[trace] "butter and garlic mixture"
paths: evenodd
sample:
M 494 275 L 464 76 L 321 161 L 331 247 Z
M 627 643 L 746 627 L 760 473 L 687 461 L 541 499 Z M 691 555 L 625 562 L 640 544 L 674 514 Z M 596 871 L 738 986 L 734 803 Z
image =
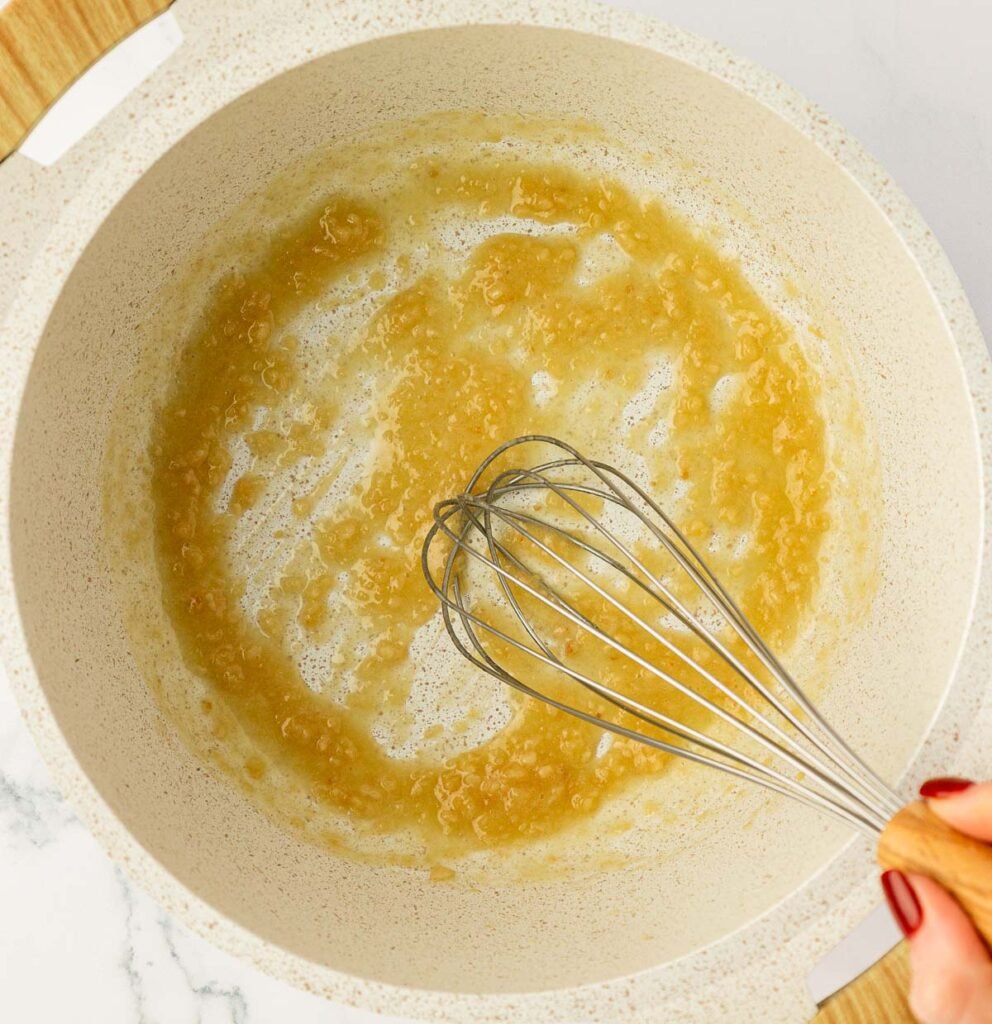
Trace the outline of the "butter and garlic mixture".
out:
M 156 416 L 151 451 L 156 542 L 167 610 L 187 662 L 208 692 L 199 707 L 220 750 L 235 729 L 251 743 L 241 769 L 254 788 L 291 776 L 315 806 L 333 812 L 352 830 L 412 836 L 408 849 L 451 855 L 553 833 L 590 814 L 632 781 L 665 772 L 667 756 L 620 738 L 603 750 L 601 731 L 472 676 L 448 654 L 435 599 L 421 577 L 420 549 L 434 503 L 461 490 L 478 464 L 498 444 L 521 433 L 549 433 L 637 474 L 707 556 L 769 643 L 785 652 L 815 604 L 820 546 L 830 530 L 831 470 L 817 378 L 795 338 L 731 262 L 655 197 L 507 144 L 505 131 L 488 130 L 475 150 L 446 154 L 432 147 L 397 167 L 377 152 L 365 168 L 355 156 L 352 183 L 315 195 L 214 286 L 199 323 L 183 344 L 170 396 Z M 685 698 L 640 680 L 671 716 L 706 726 Z

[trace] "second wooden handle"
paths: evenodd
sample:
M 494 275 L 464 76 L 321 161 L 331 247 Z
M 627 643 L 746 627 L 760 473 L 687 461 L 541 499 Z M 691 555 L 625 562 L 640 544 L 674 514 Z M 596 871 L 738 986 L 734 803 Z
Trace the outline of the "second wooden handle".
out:
M 962 834 L 946 824 L 921 801 L 909 804 L 894 816 L 879 840 L 878 859 L 882 868 L 922 874 L 931 877 L 952 893 L 971 918 L 988 946 L 992 949 L 992 847 Z

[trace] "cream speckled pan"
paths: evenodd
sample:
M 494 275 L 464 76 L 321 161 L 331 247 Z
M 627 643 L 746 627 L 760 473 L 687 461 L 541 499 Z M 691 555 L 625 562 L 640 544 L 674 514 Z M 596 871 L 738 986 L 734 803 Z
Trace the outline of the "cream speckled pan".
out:
M 992 697 L 988 682 L 992 587 L 984 525 L 990 448 L 989 359 L 972 312 L 940 248 L 903 195 L 844 132 L 767 73 L 670 27 L 582 2 L 335 3 L 322 9 L 294 0 L 177 1 L 173 9 L 186 38 L 175 56 L 53 168 L 41 169 L 16 154 L 0 166 L 4 226 L 0 434 L 3 468 L 0 604 L 4 656 L 22 707 L 59 782 L 107 849 L 156 899 L 216 943 L 297 986 L 382 1012 L 450 1021 L 797 1022 L 813 1015 L 802 981 L 807 971 L 878 899 L 870 849 L 807 811 L 775 805 L 746 831 L 730 820 L 696 832 L 685 854 L 653 871 L 617 872 L 590 880 L 480 890 L 431 885 L 424 875 L 339 861 L 283 833 L 195 763 L 161 717 L 133 660 L 101 553 L 100 468 L 112 402 L 133 371 L 132 331 L 151 295 L 203 231 L 292 157 L 345 132 L 436 110 L 460 108 L 589 118 L 624 142 L 686 163 L 686 190 L 748 260 L 770 250 L 815 287 L 845 343 L 877 439 L 884 481 L 881 583 L 868 624 L 837 651 L 825 711 L 884 776 L 915 781 L 934 771 L 989 774 Z

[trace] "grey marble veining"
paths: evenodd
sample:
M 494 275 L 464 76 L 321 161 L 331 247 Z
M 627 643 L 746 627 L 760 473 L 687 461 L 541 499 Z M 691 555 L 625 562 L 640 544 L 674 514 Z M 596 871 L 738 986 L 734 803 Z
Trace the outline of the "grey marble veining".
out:
M 332 1004 L 283 985 L 218 950 L 190 932 L 140 891 L 110 862 L 55 789 L 14 704 L 5 679 L 0 679 L 0 913 L 0 1019 L 11 1024 L 98 1020 L 103 1024 L 266 1024 L 283 1020 L 301 1024 L 365 1024 L 385 1019 Z

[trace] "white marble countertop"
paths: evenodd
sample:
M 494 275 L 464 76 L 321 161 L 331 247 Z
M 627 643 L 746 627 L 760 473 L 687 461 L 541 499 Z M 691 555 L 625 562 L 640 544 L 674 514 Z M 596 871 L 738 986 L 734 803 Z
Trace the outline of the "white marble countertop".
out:
M 14 1024 L 95 1021 L 105 1024 L 344 1024 L 387 1020 L 295 991 L 212 948 L 136 890 L 102 852 L 52 784 L 0 674 L 0 1020 Z M 950 255 L 977 312 L 987 338 L 992 338 L 992 153 L 992 67 L 988 60 L 992 7 L 986 0 L 717 0 L 615 0 L 618 6 L 650 13 L 718 41 L 771 69 L 813 99 L 861 139 L 915 202 Z

